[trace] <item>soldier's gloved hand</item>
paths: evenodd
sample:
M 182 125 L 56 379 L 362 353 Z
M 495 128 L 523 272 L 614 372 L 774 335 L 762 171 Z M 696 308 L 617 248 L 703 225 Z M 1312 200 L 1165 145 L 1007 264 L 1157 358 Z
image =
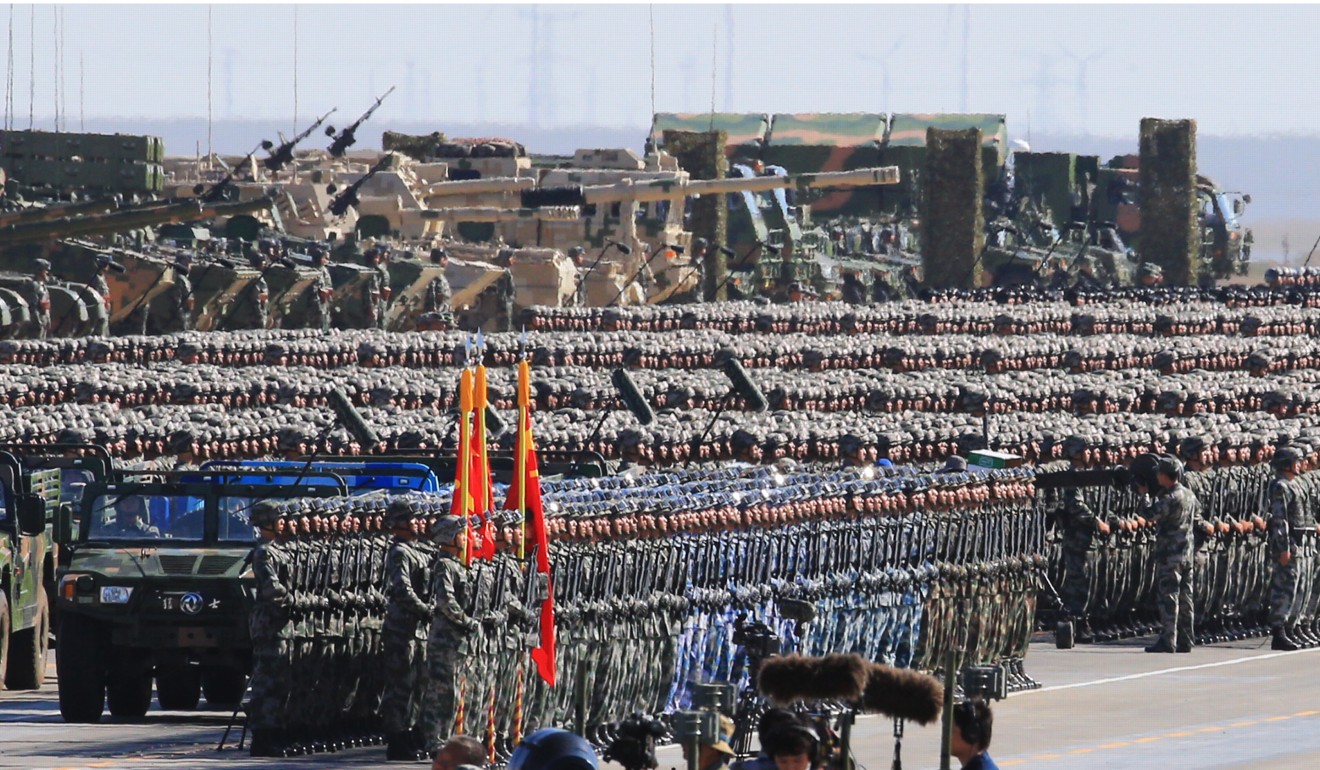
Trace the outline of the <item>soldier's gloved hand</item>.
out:
M 463 630 L 470 633 L 476 631 L 480 625 L 477 621 L 466 617 L 462 626 Z
M 505 623 L 508 617 L 507 612 L 495 610 L 486 613 L 482 619 L 484 623 L 491 625 L 499 625 Z

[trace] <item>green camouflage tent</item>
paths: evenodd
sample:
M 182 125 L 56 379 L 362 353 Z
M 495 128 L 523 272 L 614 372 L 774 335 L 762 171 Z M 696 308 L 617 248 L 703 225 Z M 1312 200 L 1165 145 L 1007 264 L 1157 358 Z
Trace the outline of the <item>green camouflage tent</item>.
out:
M 887 127 L 887 117 L 883 114 L 859 113 L 807 113 L 803 114 L 778 114 L 773 117 L 769 137 L 762 157 L 766 164 L 782 166 L 790 174 L 843 171 L 880 165 L 881 147 Z M 867 216 L 878 210 L 880 187 L 872 188 L 852 188 L 825 192 L 820 198 L 810 201 L 813 218 L 817 219 L 841 216 Z

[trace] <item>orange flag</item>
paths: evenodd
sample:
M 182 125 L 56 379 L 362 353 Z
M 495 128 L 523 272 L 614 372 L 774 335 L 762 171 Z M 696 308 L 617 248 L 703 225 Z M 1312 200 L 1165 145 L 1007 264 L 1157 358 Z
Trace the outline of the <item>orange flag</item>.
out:
M 451 506 L 451 513 L 462 518 L 465 524 L 464 536 L 460 538 L 461 560 L 465 566 L 470 563 L 472 534 L 469 520 L 473 509 L 470 491 L 470 479 L 472 475 L 470 417 L 473 405 L 473 374 L 471 370 L 464 368 L 460 378 L 460 409 L 459 440 L 454 491 Z
M 530 398 L 530 364 L 524 360 L 519 366 L 519 422 L 515 474 L 504 505 L 505 510 L 518 510 L 523 520 L 524 543 L 530 519 L 531 539 L 536 549 L 536 572 L 544 574 L 549 584 L 550 567 L 548 534 L 546 528 L 539 479 L 537 456 L 531 429 Z M 542 679 L 553 688 L 556 681 L 556 661 L 555 618 L 553 602 L 553 584 L 549 586 L 549 597 L 541 604 L 540 645 L 530 653 Z
M 471 461 L 472 467 L 469 478 L 473 511 L 482 517 L 480 551 L 475 555 L 479 558 L 490 560 L 495 556 L 494 530 L 491 514 L 493 510 L 493 492 L 486 441 L 485 412 L 488 404 L 486 368 L 480 364 L 476 367 L 474 398 L 474 433 L 472 441 Z

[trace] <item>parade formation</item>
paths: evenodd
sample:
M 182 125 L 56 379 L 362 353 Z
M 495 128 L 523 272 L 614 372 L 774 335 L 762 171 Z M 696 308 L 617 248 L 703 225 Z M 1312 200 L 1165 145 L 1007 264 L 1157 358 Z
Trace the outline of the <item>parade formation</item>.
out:
M 513 141 L 384 134 L 384 153 L 349 151 L 385 94 L 323 152 L 298 148 L 330 115 L 259 157 L 166 163 L 157 143 L 123 141 L 117 164 L 151 169 L 145 187 L 108 203 L 61 197 L 58 179 L 9 184 L 0 236 L 0 467 L 17 575 L 44 575 L 40 600 L 27 583 L 3 599 L 9 688 L 39 688 L 48 627 L 55 624 L 60 714 L 70 722 L 141 718 L 151 707 L 225 706 L 250 734 L 253 757 L 287 757 L 382 744 L 387 760 L 427 761 L 456 735 L 477 740 L 489 765 L 507 764 L 522 740 L 543 727 L 569 728 L 605 751 L 644 733 L 747 755 L 755 722 L 782 700 L 823 727 L 828 758 L 847 769 L 850 720 L 868 711 L 925 724 L 954 703 L 1040 688 L 1027 653 L 1037 633 L 1063 649 L 1148 635 L 1147 653 L 1190 654 L 1197 645 L 1261 636 L 1282 653 L 1320 645 L 1320 342 L 1320 280 L 1310 268 L 1271 270 L 1259 286 L 1244 282 L 1252 236 L 1236 219 L 1245 207 L 1195 170 L 1195 123 L 1143 119 L 1139 154 L 1107 161 L 1066 153 L 1008 153 L 1004 116 L 785 115 L 657 116 L 645 151 L 581 150 L 570 158 L 534 158 Z M 10 132 L 31 153 L 72 152 L 66 137 Z M 169 190 L 164 201 L 123 198 Z

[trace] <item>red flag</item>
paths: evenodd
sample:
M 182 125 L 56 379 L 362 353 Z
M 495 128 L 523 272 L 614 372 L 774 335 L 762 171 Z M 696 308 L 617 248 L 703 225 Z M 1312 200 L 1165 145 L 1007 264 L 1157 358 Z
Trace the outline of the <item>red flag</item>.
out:
M 530 365 L 525 361 L 519 365 L 519 406 L 520 414 L 518 440 L 517 468 L 504 505 L 505 510 L 517 510 L 522 514 L 525 534 L 529 522 L 531 540 L 536 549 L 536 572 L 546 575 L 549 593 L 541 608 L 540 645 L 530 653 L 539 674 L 546 683 L 553 687 L 556 681 L 556 646 L 554 622 L 553 587 L 549 582 L 550 568 L 549 545 L 540 488 L 537 455 L 531 429 L 530 398 Z

